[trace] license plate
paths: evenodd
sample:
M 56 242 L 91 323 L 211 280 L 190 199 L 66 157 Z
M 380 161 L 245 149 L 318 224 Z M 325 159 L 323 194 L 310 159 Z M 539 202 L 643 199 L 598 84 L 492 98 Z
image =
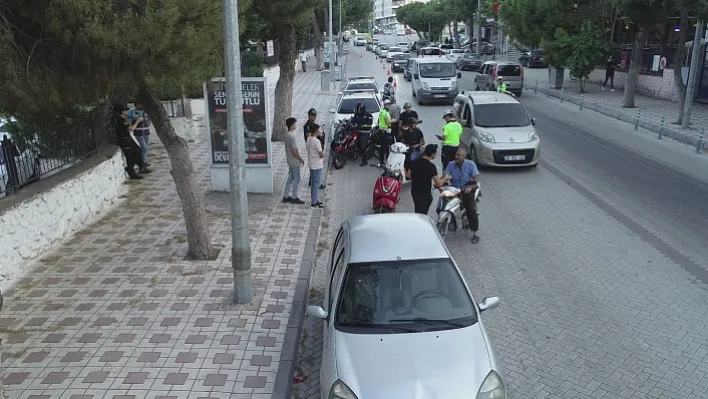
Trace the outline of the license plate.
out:
M 527 158 L 526 157 L 525 155 L 507 155 L 509 156 L 505 156 L 504 159 L 506 161 L 523 161 Z
M 434 95 L 434 98 L 444 98 L 447 96 L 443 95 Z

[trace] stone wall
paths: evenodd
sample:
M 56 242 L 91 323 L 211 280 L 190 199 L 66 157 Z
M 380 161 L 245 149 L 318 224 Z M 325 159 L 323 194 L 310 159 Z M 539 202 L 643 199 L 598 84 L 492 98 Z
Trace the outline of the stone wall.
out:
M 644 95 L 656 98 L 664 99 L 673 101 L 677 101 L 677 91 L 674 82 L 673 69 L 665 69 L 662 76 L 643 75 L 639 74 L 637 90 L 638 94 Z M 615 89 L 623 91 L 627 80 L 628 73 L 622 72 L 616 72 L 614 82 Z M 597 68 L 590 74 L 589 81 L 592 82 L 602 84 L 605 78 L 605 68 Z
M 101 213 L 110 210 L 120 201 L 119 197 L 124 191 L 125 176 L 123 159 L 119 149 L 113 146 L 102 149 L 100 153 L 76 166 L 61 172 L 51 177 L 28 186 L 16 194 L 0 201 L 0 253 L 2 257 L 0 264 L 0 289 L 5 289 L 20 277 L 27 262 L 43 255 L 53 248 L 61 241 L 93 221 Z

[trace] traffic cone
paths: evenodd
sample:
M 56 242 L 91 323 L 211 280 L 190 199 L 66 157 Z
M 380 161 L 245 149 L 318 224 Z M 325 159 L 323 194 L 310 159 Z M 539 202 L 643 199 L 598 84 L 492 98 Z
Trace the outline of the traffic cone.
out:
M 394 88 L 397 87 L 397 80 L 395 79 L 394 78 L 393 85 Z
M 391 74 L 390 70 L 387 70 L 387 76 L 391 76 Z

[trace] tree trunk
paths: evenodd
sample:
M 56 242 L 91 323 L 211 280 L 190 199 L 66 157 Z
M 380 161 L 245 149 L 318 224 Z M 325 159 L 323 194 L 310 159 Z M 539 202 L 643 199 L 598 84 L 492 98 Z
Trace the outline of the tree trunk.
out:
M 641 69 L 643 48 L 647 40 L 649 31 L 646 27 L 642 27 L 635 35 L 635 38 L 632 49 L 630 65 L 626 83 L 624 89 L 623 108 L 635 108 L 635 97 L 639 74 Z
M 453 29 L 454 41 L 452 42 L 460 44 L 459 43 L 458 40 L 457 41 L 458 35 L 458 28 L 457 15 L 453 24 Z
M 160 100 L 148 86 L 144 86 L 137 95 L 137 100 L 141 102 L 155 127 L 156 132 L 167 152 L 172 168 L 170 172 L 175 182 L 176 190 L 182 206 L 187 234 L 188 250 L 187 256 L 192 259 L 199 260 L 211 259 L 215 253 L 212 246 L 208 219 L 189 152 L 189 148 L 187 142 L 175 133 L 174 129 Z
M 678 106 L 678 113 L 677 124 L 682 124 L 683 120 L 683 110 L 685 103 L 686 92 L 687 88 L 683 81 L 682 73 L 683 60 L 685 56 L 685 45 L 687 37 L 688 23 L 688 12 L 683 8 L 680 13 L 680 29 L 679 38 L 677 43 L 677 47 L 674 58 L 674 65 L 673 74 L 675 86 L 677 88 Z
M 285 125 L 285 120 L 292 116 L 293 87 L 295 75 L 295 62 L 297 58 L 296 37 L 296 27 L 291 23 L 285 23 L 280 27 L 278 38 L 280 45 L 280 55 L 279 59 L 280 75 L 279 79 L 275 88 L 274 96 L 275 96 L 273 125 L 272 141 L 282 141 L 284 129 L 280 128 Z
M 609 40 L 610 42 L 614 42 L 614 36 L 617 23 L 618 15 L 618 11 L 616 7 L 612 7 L 613 12 L 612 25 L 611 27 Z
M 323 52 L 323 48 L 324 44 L 323 39 L 319 25 L 317 21 L 317 17 L 315 12 L 313 9 L 312 16 L 312 20 L 311 22 L 313 31 L 314 39 L 314 47 L 316 63 L 317 63 L 316 70 L 322 70 L 324 63 Z

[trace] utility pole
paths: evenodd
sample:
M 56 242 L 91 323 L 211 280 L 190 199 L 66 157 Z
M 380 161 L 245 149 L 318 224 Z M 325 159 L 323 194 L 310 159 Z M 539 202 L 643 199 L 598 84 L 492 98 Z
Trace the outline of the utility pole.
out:
M 238 11 L 238 0 L 223 0 L 225 57 L 226 71 L 226 83 L 228 134 L 232 235 L 232 266 L 234 273 L 234 302 L 238 304 L 250 304 L 253 296 L 251 276 L 251 254 L 248 224 L 248 206 L 247 189 L 245 179 L 245 159 L 242 87 Z
M 335 71 L 334 64 L 335 56 L 334 52 L 333 37 L 333 0 L 329 0 L 329 43 L 329 49 L 330 47 L 329 56 L 329 61 L 330 79 L 333 84 L 335 80 L 334 71 Z
M 342 0 L 339 0 L 339 35 L 341 38 L 342 34 Z
M 691 60 L 685 98 L 683 111 L 682 128 L 687 129 L 690 124 L 690 119 L 693 106 L 693 102 L 697 77 L 699 72 L 700 52 L 705 31 L 705 21 L 697 21 L 693 43 Z
M 477 13 L 476 18 L 477 22 L 476 37 L 477 35 L 476 49 L 477 55 L 481 57 L 481 34 L 482 30 L 481 7 L 481 0 L 478 0 L 477 5 Z

